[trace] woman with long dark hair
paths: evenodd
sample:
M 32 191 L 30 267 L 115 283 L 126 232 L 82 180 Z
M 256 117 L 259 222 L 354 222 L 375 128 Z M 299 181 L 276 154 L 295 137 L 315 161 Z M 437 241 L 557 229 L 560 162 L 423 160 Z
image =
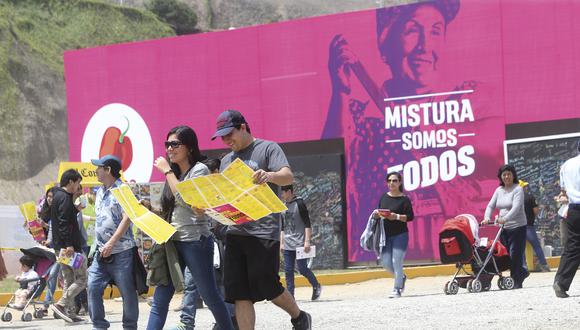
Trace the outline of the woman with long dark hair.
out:
M 39 218 L 42 222 L 43 227 L 45 232 L 45 236 L 48 241 L 48 236 L 50 228 L 50 207 L 52 203 L 54 186 L 46 190 L 45 196 L 41 201 L 38 213 Z
M 209 219 L 206 215 L 195 213 L 193 209 L 185 203 L 176 188 L 178 182 L 199 176 L 210 174 L 206 165 L 201 162 L 207 158 L 201 154 L 198 145 L 198 140 L 194 130 L 186 126 L 178 126 L 169 131 L 165 143 L 167 158 L 161 156 L 155 160 L 154 166 L 165 175 L 166 180 L 161 202 L 163 216 L 174 226 L 177 231 L 171 239 L 176 249 L 182 271 L 187 267 L 191 273 L 201 296 L 213 314 L 220 329 L 233 329 L 232 321 L 225 304 L 216 285 L 213 268 L 213 257 L 214 241 L 210 232 Z M 147 329 L 156 330 L 162 329 L 165 323 L 168 311 L 168 307 L 175 290 L 174 284 L 170 280 L 168 285 L 158 285 L 155 290 L 153 302 Z M 192 329 L 195 324 L 180 324 L 182 329 Z
M 403 262 L 408 246 L 408 242 L 409 238 L 408 233 L 407 222 L 412 221 L 414 217 L 414 213 L 410 199 L 403 192 L 403 185 L 401 173 L 396 172 L 387 173 L 386 182 L 388 189 L 381 197 L 379 203 L 378 210 L 373 213 L 373 217 L 378 218 L 382 218 L 386 236 L 385 245 L 381 250 L 381 260 L 384 268 L 395 276 L 394 287 L 389 298 L 400 298 L 405 287 L 406 277 L 403 271 Z

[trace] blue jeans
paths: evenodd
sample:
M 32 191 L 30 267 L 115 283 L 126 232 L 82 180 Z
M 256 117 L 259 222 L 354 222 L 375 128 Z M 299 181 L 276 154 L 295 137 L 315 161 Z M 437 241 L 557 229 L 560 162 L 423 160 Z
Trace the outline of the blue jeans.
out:
M 233 324 L 225 303 L 216 285 L 215 280 L 213 266 L 213 254 L 214 246 L 212 237 L 206 237 L 202 236 L 200 240 L 183 242 L 184 241 L 173 241 L 178 253 L 181 266 L 183 271 L 186 266 L 191 272 L 194 281 L 197 286 L 198 291 L 212 313 L 220 329 L 233 329 Z M 157 286 L 155 290 L 154 297 L 148 322 L 147 329 L 152 330 L 158 330 L 162 329 L 165 323 L 168 311 L 168 307 L 175 290 L 171 282 L 168 286 Z
M 46 292 L 44 301 L 45 305 L 46 305 L 51 302 L 55 302 L 54 297 L 54 293 L 56 289 L 58 277 L 60 273 L 60 263 L 56 262 L 51 266 L 47 281 L 47 290 Z
M 318 287 L 319 283 L 316 278 L 312 271 L 308 268 L 307 263 L 307 259 L 302 259 L 296 260 L 296 251 L 292 250 L 284 250 L 285 277 L 286 281 L 286 287 L 290 294 L 294 295 L 294 268 L 295 262 L 298 267 L 299 273 L 305 277 L 313 287 Z
M 389 272 L 395 276 L 394 289 L 402 289 L 404 281 L 403 262 L 407 250 L 409 237 L 407 232 L 405 232 L 394 236 L 386 236 L 386 243 L 381 252 L 381 260 L 384 268 Z
M 180 318 L 182 324 L 189 328 L 193 329 L 195 326 L 195 320 L 197 307 L 197 303 L 201 298 L 195 282 L 191 273 L 187 267 L 184 273 L 184 280 L 185 284 L 184 293 L 182 301 L 182 308 Z M 232 304 L 226 303 L 226 306 L 230 315 L 234 316 L 234 305 Z M 216 282 L 218 288 L 223 295 L 222 285 Z
M 103 302 L 103 297 L 104 289 L 112 279 L 120 292 L 123 299 L 123 312 L 122 323 L 123 329 L 137 329 L 138 315 L 139 317 L 138 301 L 133 270 L 133 249 L 129 249 L 114 255 L 113 260 L 110 264 L 100 262 L 95 258 L 88 271 L 88 288 L 89 310 L 90 317 L 94 328 L 99 329 L 106 329 L 110 327 L 110 323 L 105 318 L 105 314 Z
M 547 263 L 538 237 L 534 226 L 526 226 L 526 240 L 531 244 L 540 264 L 545 266 Z M 524 263 L 524 267 L 527 268 L 527 266 L 525 262 Z
M 181 322 L 189 328 L 193 329 L 195 325 L 195 321 L 197 306 L 197 302 L 200 298 L 199 292 L 197 286 L 191 273 L 189 269 L 190 268 L 186 268 L 184 274 L 184 281 L 185 283 L 181 314 L 180 316 Z

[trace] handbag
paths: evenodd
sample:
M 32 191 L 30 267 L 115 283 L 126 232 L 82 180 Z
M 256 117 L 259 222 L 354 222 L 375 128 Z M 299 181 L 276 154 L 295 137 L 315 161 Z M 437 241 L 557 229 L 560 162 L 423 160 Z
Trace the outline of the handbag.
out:
M 135 288 L 139 295 L 148 293 L 149 289 L 147 282 L 147 272 L 144 266 L 138 251 L 138 247 L 137 249 L 136 245 L 133 249 L 133 272 L 135 280 Z

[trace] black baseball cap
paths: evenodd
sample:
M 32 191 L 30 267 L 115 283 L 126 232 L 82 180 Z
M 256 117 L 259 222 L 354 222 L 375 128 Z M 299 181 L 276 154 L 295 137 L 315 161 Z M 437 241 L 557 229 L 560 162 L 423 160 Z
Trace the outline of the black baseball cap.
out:
M 216 133 L 212 136 L 211 141 L 218 137 L 221 137 L 227 135 L 237 126 L 243 124 L 247 124 L 246 120 L 240 112 L 235 110 L 226 110 L 219 115 L 216 121 Z
M 121 169 L 122 166 L 121 161 L 118 157 L 109 154 L 102 157 L 98 159 L 95 159 L 91 160 L 91 163 L 96 166 L 109 167 L 110 167 L 112 175 L 118 174 Z

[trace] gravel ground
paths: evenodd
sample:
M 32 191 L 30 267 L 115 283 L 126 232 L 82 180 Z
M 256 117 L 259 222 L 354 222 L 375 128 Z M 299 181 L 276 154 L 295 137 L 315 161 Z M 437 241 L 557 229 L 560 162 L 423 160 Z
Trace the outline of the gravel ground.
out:
M 449 276 L 415 278 L 407 280 L 407 287 L 402 298 L 392 299 L 387 298 L 393 283 L 393 279 L 382 279 L 353 284 L 324 286 L 321 301 L 313 302 L 309 301 L 311 288 L 297 288 L 296 294 L 300 307 L 313 315 L 313 329 L 419 329 L 430 328 L 439 329 L 460 328 L 485 329 L 580 329 L 580 283 L 577 279 L 569 292 L 572 296 L 567 299 L 556 298 L 551 287 L 555 272 L 550 273 L 533 273 L 525 282 L 524 289 L 509 291 L 499 291 L 494 280 L 491 291 L 474 294 L 462 289 L 454 296 L 448 296 L 443 293 L 443 287 Z M 289 318 L 284 312 L 269 302 L 256 303 L 257 318 L 256 329 L 291 329 Z M 53 329 L 65 326 L 64 321 L 50 318 L 23 323 L 18 312 L 11 323 L 0 323 L 0 327 L 15 329 Z M 111 329 L 121 329 L 122 304 L 108 299 L 105 304 L 108 319 L 112 322 Z M 214 319 L 206 307 L 197 313 L 197 329 L 211 329 Z M 150 309 L 146 302 L 140 302 L 140 310 L 139 329 L 145 329 Z M 179 312 L 169 312 L 167 326 L 174 325 L 179 319 Z M 86 324 L 65 327 L 71 329 L 91 329 L 91 324 Z M 176 296 L 171 307 L 175 308 L 180 302 L 181 296 Z

